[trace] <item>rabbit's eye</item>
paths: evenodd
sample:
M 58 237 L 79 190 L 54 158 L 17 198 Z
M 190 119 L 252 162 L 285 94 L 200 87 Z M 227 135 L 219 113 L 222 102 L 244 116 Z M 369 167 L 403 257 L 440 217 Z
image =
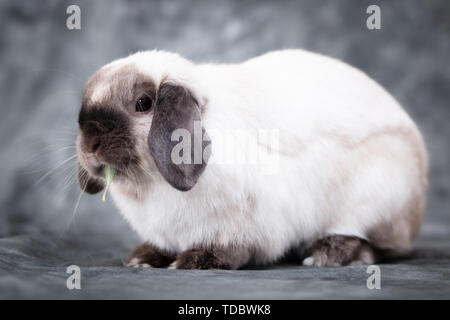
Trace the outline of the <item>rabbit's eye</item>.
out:
M 149 111 L 152 107 L 153 102 L 151 98 L 145 96 L 138 99 L 135 105 L 135 112 L 141 113 Z

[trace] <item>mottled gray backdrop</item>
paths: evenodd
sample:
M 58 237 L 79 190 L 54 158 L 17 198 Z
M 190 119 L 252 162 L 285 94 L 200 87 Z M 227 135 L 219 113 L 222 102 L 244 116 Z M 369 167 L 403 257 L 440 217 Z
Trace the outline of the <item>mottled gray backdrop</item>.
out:
M 275 267 L 265 270 L 191 272 L 160 270 L 127 270 L 120 267 L 120 261 L 137 242 L 137 238 L 110 203 L 103 204 L 98 196 L 83 195 L 76 207 L 80 192 L 75 180 L 74 140 L 83 84 L 90 74 L 105 63 L 139 50 L 158 48 L 177 52 L 197 62 L 237 62 L 271 50 L 285 48 L 303 48 L 341 59 L 362 69 L 388 89 L 416 120 L 425 137 L 430 155 L 430 184 L 428 210 L 417 246 L 416 258 L 397 265 L 385 265 L 387 288 L 375 297 L 425 297 L 442 297 L 449 294 L 450 228 L 450 40 L 450 1 L 436 0 L 361 1 L 357 0 L 251 1 L 234 0 L 224 1 L 197 0 L 193 1 L 66 1 L 0 0 L 0 177 L 0 298 L 62 297 L 199 298 L 313 298 L 368 297 L 363 269 L 352 267 L 330 270 L 313 270 L 293 266 Z M 75 293 L 65 289 L 65 266 L 73 263 L 82 266 L 84 290 Z M 366 28 L 366 9 L 369 4 L 378 4 L 381 8 L 382 29 L 371 31 Z M 81 30 L 67 30 L 66 25 L 66 9 L 72 3 L 81 7 Z M 204 278 L 199 282 L 190 276 Z

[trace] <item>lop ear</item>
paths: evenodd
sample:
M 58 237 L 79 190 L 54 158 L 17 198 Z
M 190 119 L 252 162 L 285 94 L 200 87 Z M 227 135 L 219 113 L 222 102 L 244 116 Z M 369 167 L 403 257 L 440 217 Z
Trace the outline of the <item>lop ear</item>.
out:
M 201 113 L 199 105 L 190 92 L 182 86 L 166 83 L 159 88 L 152 123 L 148 137 L 148 143 L 150 151 L 160 172 L 170 185 L 179 190 L 184 191 L 190 190 L 197 182 L 206 167 L 207 162 L 210 154 L 210 141 L 201 123 Z
M 78 179 L 80 187 L 83 191 L 88 193 L 91 194 L 95 194 L 99 192 L 104 189 L 104 184 L 101 180 L 91 177 L 87 171 L 78 163 Z

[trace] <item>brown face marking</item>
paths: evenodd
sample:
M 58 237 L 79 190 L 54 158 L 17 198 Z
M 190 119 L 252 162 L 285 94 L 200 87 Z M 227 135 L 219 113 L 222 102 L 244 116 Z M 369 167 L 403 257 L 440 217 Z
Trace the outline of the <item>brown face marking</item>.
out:
M 175 259 L 175 255 L 167 251 L 158 249 L 157 247 L 146 242 L 139 246 L 134 249 L 126 263 L 129 264 L 133 259 L 137 259 L 139 264 L 147 264 L 153 267 L 157 268 L 161 268 L 169 266 Z
M 99 106 L 87 109 L 83 107 L 79 115 L 79 126 L 82 133 L 82 149 L 89 153 L 95 154 L 99 161 L 107 163 L 119 169 L 125 168 L 137 162 L 137 156 L 134 151 L 134 138 L 131 134 L 130 123 L 128 118 L 123 112 L 104 107 Z
M 138 168 L 139 157 L 144 156 L 139 153 L 137 142 L 137 133 L 133 130 L 137 119 L 143 115 L 135 112 L 136 101 L 142 97 L 149 97 L 155 103 L 157 87 L 150 77 L 139 72 L 134 63 L 121 66 L 108 65 L 97 71 L 88 81 L 85 87 L 79 119 L 80 134 L 78 151 L 81 152 L 80 161 L 83 170 L 79 170 L 80 180 L 80 185 L 82 189 L 86 183 L 86 192 L 94 192 L 101 190 L 102 184 L 95 176 L 103 176 L 102 166 L 98 164 L 104 162 L 116 167 L 121 174 L 120 168 L 125 170 L 132 174 L 134 180 L 139 179 Z M 145 141 L 148 133 L 143 132 Z
M 327 266 L 329 267 L 353 264 L 371 264 L 375 262 L 375 252 L 368 242 L 357 237 L 338 235 L 332 235 L 315 242 L 310 249 L 309 258 L 308 263 L 303 264 L 311 264 L 315 266 Z

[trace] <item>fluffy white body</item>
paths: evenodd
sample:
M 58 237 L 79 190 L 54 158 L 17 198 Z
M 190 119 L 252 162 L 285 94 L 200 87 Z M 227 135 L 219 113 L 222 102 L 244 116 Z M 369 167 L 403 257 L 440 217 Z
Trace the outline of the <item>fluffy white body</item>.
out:
M 354 235 L 368 240 L 376 247 L 398 253 L 407 252 L 420 226 L 424 209 L 427 165 L 426 153 L 422 138 L 414 123 L 395 100 L 379 85 L 362 72 L 337 60 L 301 50 L 286 50 L 269 53 L 239 64 L 192 64 L 178 56 L 159 51 L 142 52 L 114 62 L 119 66 L 133 61 L 143 73 L 151 73 L 155 81 L 169 80 L 189 86 L 205 107 L 202 118 L 203 124 L 211 139 L 214 151 L 244 155 L 249 152 L 244 146 L 221 144 L 217 131 L 244 130 L 255 138 L 260 131 L 275 130 L 279 142 L 270 148 L 264 137 L 258 137 L 259 146 L 275 156 L 277 170 L 264 174 L 260 166 L 238 163 L 210 163 L 194 188 L 185 193 L 172 188 L 156 171 L 140 200 L 124 192 L 119 183 L 112 183 L 111 193 L 122 214 L 144 241 L 148 241 L 163 249 L 181 252 L 201 243 L 249 248 L 256 263 L 269 263 L 281 257 L 288 249 L 301 243 L 309 243 L 330 234 Z

